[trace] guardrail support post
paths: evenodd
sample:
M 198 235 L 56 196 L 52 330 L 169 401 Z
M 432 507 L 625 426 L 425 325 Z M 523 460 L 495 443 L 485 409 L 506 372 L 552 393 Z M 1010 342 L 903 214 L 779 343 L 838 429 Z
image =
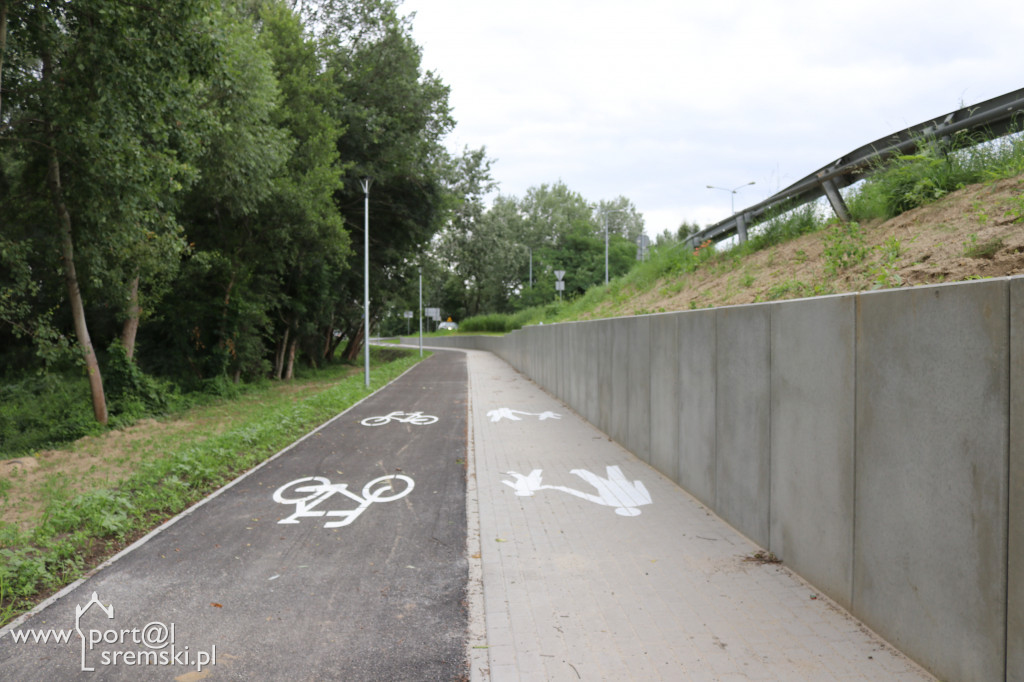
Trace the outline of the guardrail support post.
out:
M 736 215 L 736 226 L 739 244 L 747 241 L 747 235 L 745 214 L 741 213 Z
M 848 222 L 852 219 L 848 208 L 834 181 L 830 179 L 826 179 L 821 183 L 825 191 L 825 193 L 837 217 L 844 222 Z

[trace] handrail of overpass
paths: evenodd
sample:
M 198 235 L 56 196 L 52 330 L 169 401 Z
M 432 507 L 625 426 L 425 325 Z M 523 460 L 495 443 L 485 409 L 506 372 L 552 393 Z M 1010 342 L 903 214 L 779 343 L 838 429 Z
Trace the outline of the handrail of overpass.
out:
M 862 146 L 835 160 L 770 197 L 690 236 L 686 242 L 691 248 L 708 240 L 717 242 L 736 234 L 741 242 L 746 240 L 746 228 L 770 211 L 781 207 L 794 208 L 826 196 L 839 219 L 846 221 L 851 219 L 840 190 L 871 174 L 887 161 L 895 157 L 917 153 L 925 146 L 937 143 L 943 148 L 950 149 L 958 146 L 970 146 L 973 142 L 965 144 L 953 136 L 963 133 L 966 140 L 973 140 L 975 134 L 982 133 L 989 140 L 1021 131 L 1020 118 L 1024 116 L 1024 88 L 1022 88 L 918 124 Z

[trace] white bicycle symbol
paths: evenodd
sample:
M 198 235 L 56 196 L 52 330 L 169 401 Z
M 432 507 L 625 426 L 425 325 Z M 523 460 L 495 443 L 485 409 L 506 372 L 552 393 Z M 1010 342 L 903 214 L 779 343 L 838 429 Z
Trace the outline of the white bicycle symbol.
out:
M 375 416 L 366 418 L 361 421 L 361 424 L 369 426 L 377 426 L 386 424 L 395 421 L 402 423 L 409 423 L 415 425 L 424 425 L 434 423 L 438 421 L 438 417 L 430 415 L 425 415 L 421 412 L 406 413 L 401 411 L 396 411 L 384 416 Z
M 281 524 L 296 524 L 304 517 L 341 517 L 341 521 L 326 521 L 324 528 L 335 528 L 349 525 L 373 503 L 392 501 L 408 495 L 414 487 L 414 480 L 404 475 L 386 475 L 372 480 L 362 487 L 362 497 L 349 491 L 346 483 L 333 484 L 325 477 L 313 476 L 296 479 L 278 488 L 273 494 L 274 501 L 283 504 L 294 504 L 297 508 L 292 515 L 277 522 Z M 359 503 L 358 508 L 347 510 L 312 510 L 335 494 L 339 494 Z

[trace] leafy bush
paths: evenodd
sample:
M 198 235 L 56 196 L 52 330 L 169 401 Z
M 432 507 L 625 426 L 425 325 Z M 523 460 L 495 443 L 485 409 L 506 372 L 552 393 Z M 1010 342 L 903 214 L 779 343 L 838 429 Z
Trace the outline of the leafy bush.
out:
M 460 326 L 461 331 L 468 332 L 477 332 L 506 333 L 512 330 L 512 316 L 505 314 L 497 314 L 482 315 L 468 318 L 463 321 Z
M 825 222 L 816 204 L 811 203 L 789 210 L 785 210 L 750 229 L 749 240 L 740 246 L 743 253 L 750 253 L 789 241 L 808 233 L 818 231 L 824 226 Z
M 127 414 L 136 419 L 147 414 L 159 414 L 167 411 L 170 405 L 170 400 L 175 391 L 170 383 L 157 379 L 146 374 L 130 359 L 120 341 L 115 341 L 108 349 L 103 369 L 104 387 L 111 413 Z
M 900 156 L 878 169 L 862 183 L 859 189 L 848 197 L 849 208 L 854 220 L 888 219 L 908 210 L 933 202 L 949 193 L 973 183 L 1016 176 L 1024 171 L 1024 138 L 1021 132 L 989 141 L 958 136 L 947 149 L 934 142 L 922 145 L 923 153 Z
M 91 409 L 91 400 L 87 381 L 78 371 L 62 374 L 34 375 L 0 386 L 0 457 L 10 457 L 101 432 L 104 428 L 96 422 Z
M 544 306 L 531 307 L 512 314 L 494 314 L 477 316 L 465 319 L 460 325 L 460 331 L 478 333 L 507 333 L 544 320 L 554 319 L 561 313 L 564 304 L 555 303 Z
M 825 247 L 823 253 L 826 272 L 832 275 L 861 262 L 870 254 L 871 250 L 867 245 L 863 231 L 857 222 L 849 222 L 845 223 L 836 221 L 824 239 Z
M 48 519 L 51 529 L 55 534 L 76 532 L 83 532 L 95 537 L 105 538 L 110 537 L 123 537 L 130 527 L 129 516 L 133 506 L 125 494 L 109 489 L 97 489 L 78 495 L 68 504 L 62 505 L 55 510 Z

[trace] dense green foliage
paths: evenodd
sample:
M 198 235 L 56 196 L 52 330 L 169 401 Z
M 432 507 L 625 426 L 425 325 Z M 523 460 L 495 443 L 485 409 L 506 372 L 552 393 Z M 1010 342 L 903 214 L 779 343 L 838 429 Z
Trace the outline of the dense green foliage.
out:
M 458 321 L 470 321 L 470 328 L 480 324 L 479 316 L 508 315 L 561 300 L 570 300 L 605 282 L 605 219 L 608 227 L 608 269 L 610 278 L 622 276 L 636 264 L 637 242 L 643 231 L 643 217 L 629 200 L 622 196 L 611 202 L 590 202 L 561 182 L 531 187 L 523 198 L 499 195 L 487 207 L 486 198 L 495 188 L 485 150 L 466 150 L 451 168 L 454 204 L 451 217 L 432 244 L 426 258 L 422 259 L 425 305 L 442 308 L 442 315 Z M 417 309 L 417 282 L 411 280 L 389 316 L 382 320 L 383 334 L 405 333 L 402 311 Z M 555 271 L 564 271 L 564 291 L 557 293 Z
M 953 191 L 974 183 L 1015 176 L 1024 172 L 1024 135 L 1015 134 L 991 140 L 980 139 L 963 139 L 962 135 L 950 143 L 956 151 L 947 151 L 937 146 L 927 147 L 923 153 L 899 157 L 873 174 L 849 196 L 849 207 L 854 220 L 887 219 L 918 206 L 934 201 Z
M 340 344 L 346 342 L 345 359 L 354 360 L 362 345 L 363 177 L 372 177 L 370 258 L 374 290 L 370 318 L 378 318 L 407 279 L 406 264 L 425 249 L 458 200 L 449 156 L 440 142 L 454 124 L 448 112 L 448 87 L 420 68 L 420 52 L 395 0 L 324 0 L 296 5 L 282 0 L 190 0 L 146 6 L 109 0 L 28 3 L 0 0 L 0 93 L 0 376 L 7 396 L 0 417 L 0 452 L 18 451 L 91 431 L 88 419 L 109 424 L 165 409 L 177 390 L 198 390 L 217 382 L 292 377 L 297 362 L 316 367 L 332 361 Z M 32 396 L 40 407 L 34 417 L 20 409 Z
M 454 318 L 528 310 L 557 301 L 554 272 L 564 269 L 566 301 L 604 282 L 606 225 L 609 273 L 615 278 L 632 268 L 644 220 L 628 199 L 591 203 L 561 183 L 534 187 L 522 198 L 498 196 L 484 148 L 451 155 L 441 143 L 453 126 L 445 83 L 420 67 L 420 51 L 395 0 L 323 0 L 297 4 L 282 0 L 192 0 L 160 5 L 142 21 L 138 4 L 108 0 L 29 3 L 1 0 L 0 78 L 0 379 L 6 399 L 0 413 L 0 454 L 9 456 L 97 432 L 94 422 L 118 426 L 228 385 L 292 377 L 297 367 L 355 360 L 363 344 L 363 253 L 370 252 L 371 322 L 383 334 L 405 331 L 404 311 L 417 309 L 421 271 L 426 305 Z M 363 243 L 368 214 L 371 241 Z

